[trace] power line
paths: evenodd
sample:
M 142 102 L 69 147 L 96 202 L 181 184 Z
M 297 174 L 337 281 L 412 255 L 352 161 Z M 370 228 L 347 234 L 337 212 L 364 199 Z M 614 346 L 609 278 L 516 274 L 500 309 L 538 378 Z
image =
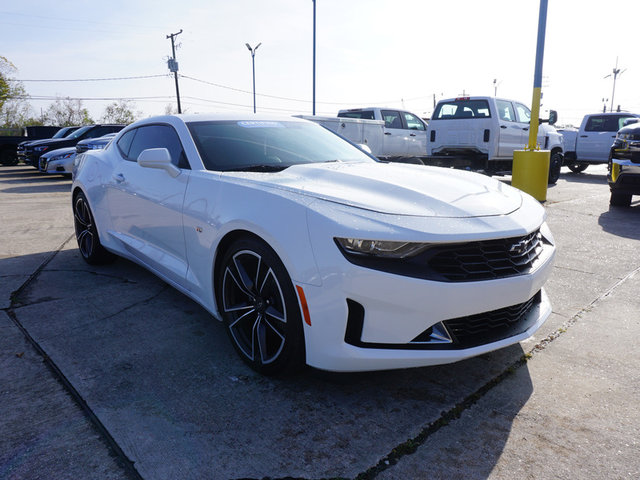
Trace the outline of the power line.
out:
M 165 77 L 171 76 L 168 74 L 157 74 L 155 75 L 136 76 L 126 77 L 96 78 L 78 79 L 8 79 L 8 81 L 19 82 L 84 82 L 107 81 L 124 80 L 143 79 Z

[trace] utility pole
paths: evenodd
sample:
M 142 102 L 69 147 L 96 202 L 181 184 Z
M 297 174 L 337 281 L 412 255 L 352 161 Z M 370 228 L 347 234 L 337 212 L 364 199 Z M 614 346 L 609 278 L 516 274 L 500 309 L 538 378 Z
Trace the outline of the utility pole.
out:
M 612 72 L 612 74 L 610 74 L 604 77 L 604 78 L 608 78 L 612 76 L 613 76 L 613 89 L 612 93 L 610 111 L 613 112 L 615 89 L 617 77 L 626 71 L 626 70 L 627 69 L 623 70 L 618 69 L 618 57 L 616 57 L 616 64 Z
M 169 59 L 168 64 L 169 70 L 174 73 L 175 84 L 176 90 L 177 103 L 178 113 L 181 114 L 182 112 L 181 107 L 179 90 L 178 81 L 178 64 L 176 60 L 175 47 L 175 37 L 182 33 L 182 28 L 179 32 L 171 34 L 166 36 L 167 39 L 171 39 L 172 51 L 172 58 Z

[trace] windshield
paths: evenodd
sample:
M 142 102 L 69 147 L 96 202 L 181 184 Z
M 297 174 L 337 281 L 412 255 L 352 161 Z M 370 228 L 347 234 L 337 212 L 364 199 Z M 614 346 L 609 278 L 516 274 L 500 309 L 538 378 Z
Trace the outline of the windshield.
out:
M 483 118 L 490 117 L 489 106 L 487 100 L 456 100 L 452 101 L 447 101 L 439 103 L 431 119 L 448 119 L 471 118 Z
M 374 162 L 372 158 L 337 135 L 314 123 L 279 121 L 249 121 L 222 121 L 192 122 L 187 124 L 205 166 L 208 170 L 223 171 L 247 170 L 252 171 L 278 171 L 293 165 L 334 161 L 363 161 Z
M 70 127 L 64 127 L 60 129 L 59 129 L 52 138 L 63 138 L 66 134 L 69 131 Z
M 93 127 L 91 126 L 83 126 L 85 127 L 81 127 L 75 131 L 67 137 L 65 138 L 72 139 L 78 138 L 81 136 L 90 129 Z

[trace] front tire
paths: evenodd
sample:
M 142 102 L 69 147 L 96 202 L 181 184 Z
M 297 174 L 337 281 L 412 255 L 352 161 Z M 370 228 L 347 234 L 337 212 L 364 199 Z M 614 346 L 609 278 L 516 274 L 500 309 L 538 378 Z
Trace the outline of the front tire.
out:
M 75 232 L 79 250 L 84 260 L 89 264 L 93 265 L 109 263 L 115 260 L 116 256 L 104 248 L 100 241 L 93 216 L 87 200 L 84 194 L 81 192 L 74 197 L 73 206 Z
M 274 251 L 260 240 L 247 237 L 236 241 L 224 252 L 217 276 L 216 287 L 219 310 L 223 318 L 229 336 L 235 349 L 242 359 L 257 372 L 267 375 L 296 371 L 304 365 L 304 336 L 299 304 L 290 278 L 284 266 Z
M 556 152 L 551 155 L 550 160 L 549 175 L 548 180 L 548 184 L 552 185 L 556 184 L 560 176 L 562 164 L 563 164 L 563 159 L 562 154 Z
M 622 207 L 629 207 L 631 203 L 632 198 L 632 194 L 625 194 L 612 191 L 611 190 L 610 203 L 611 206 Z

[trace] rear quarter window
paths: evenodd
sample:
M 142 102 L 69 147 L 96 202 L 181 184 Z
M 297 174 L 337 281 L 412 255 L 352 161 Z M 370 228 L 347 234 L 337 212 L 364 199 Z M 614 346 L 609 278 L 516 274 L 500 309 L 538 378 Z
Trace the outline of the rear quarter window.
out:
M 374 112 L 371 110 L 365 110 L 361 111 L 356 111 L 340 112 L 337 117 L 348 118 L 365 119 L 370 120 L 374 120 Z

